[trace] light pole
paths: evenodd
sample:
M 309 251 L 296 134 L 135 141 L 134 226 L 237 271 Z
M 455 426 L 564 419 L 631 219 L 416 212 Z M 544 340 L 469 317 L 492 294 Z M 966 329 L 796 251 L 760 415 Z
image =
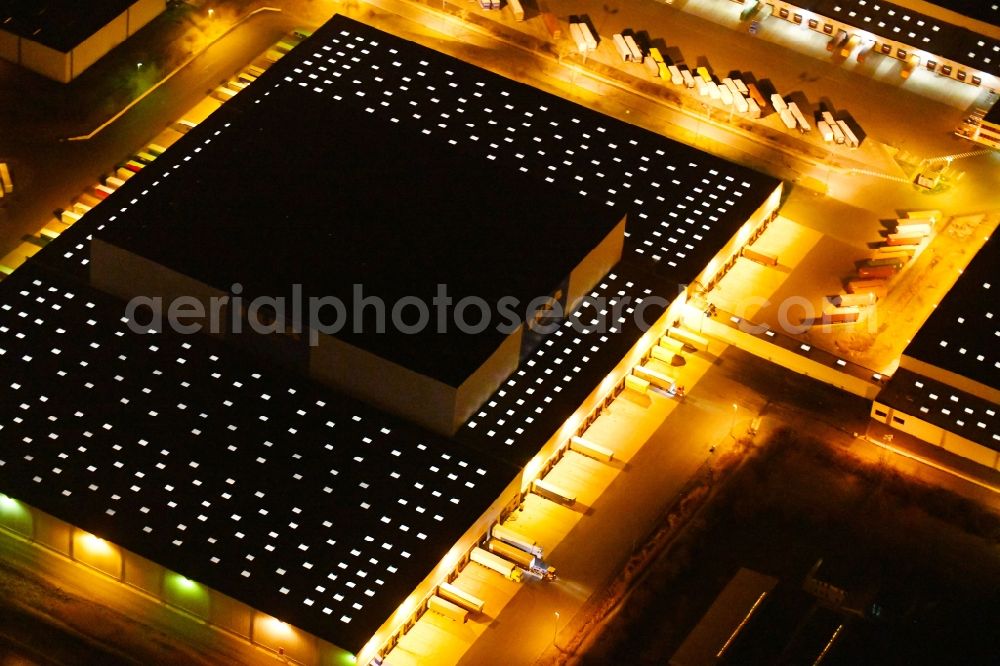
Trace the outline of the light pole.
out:
M 553 639 L 552 643 L 554 647 L 558 647 L 556 643 L 557 632 L 558 630 L 558 623 L 560 616 L 559 611 L 555 611 L 554 614 Z
M 734 439 L 736 438 L 734 432 L 737 414 L 738 409 L 738 405 L 734 402 L 732 405 L 733 410 L 731 423 L 730 430 L 730 436 Z

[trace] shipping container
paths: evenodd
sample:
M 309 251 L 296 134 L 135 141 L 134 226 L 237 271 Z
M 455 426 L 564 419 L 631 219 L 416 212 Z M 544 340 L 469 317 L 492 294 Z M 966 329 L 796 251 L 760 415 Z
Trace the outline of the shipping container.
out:
M 520 0 L 508 0 L 508 4 L 510 8 L 513 15 L 515 21 L 523 21 L 525 17 L 523 6 L 521 4 Z
M 778 93 L 775 93 L 770 96 L 772 106 L 776 109 L 775 110 L 780 112 L 787 109 L 787 105 L 783 99 Z

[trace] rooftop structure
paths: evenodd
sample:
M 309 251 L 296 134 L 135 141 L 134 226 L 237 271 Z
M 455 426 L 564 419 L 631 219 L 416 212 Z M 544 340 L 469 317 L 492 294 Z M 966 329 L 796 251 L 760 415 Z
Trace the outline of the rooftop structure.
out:
M 442 283 L 456 302 L 466 295 L 483 295 L 490 304 L 511 295 L 524 307 L 533 298 L 550 296 L 567 309 L 619 260 L 621 218 L 626 215 L 624 257 L 667 282 L 691 283 L 718 250 L 775 189 L 777 181 L 453 59 L 338 17 L 128 183 L 105 205 L 87 216 L 88 225 L 69 232 L 40 260 L 59 270 L 90 273 L 95 285 L 123 297 L 156 293 L 172 276 L 139 280 L 165 267 L 223 295 L 237 282 L 247 295 L 286 293 L 299 282 L 306 296 L 336 296 L 348 302 L 354 284 L 392 304 L 412 295 L 429 304 Z M 379 386 L 362 385 L 360 363 L 337 361 L 320 361 L 336 354 L 290 346 L 286 362 L 388 410 L 449 435 L 477 410 L 530 349 L 531 340 L 507 341 L 492 328 L 472 336 L 450 327 L 446 336 L 430 326 L 422 333 L 353 334 L 349 326 L 334 335 L 340 341 L 390 362 Z M 414 374 L 428 378 L 423 391 L 404 391 Z M 386 185 L 376 198 L 367 193 L 375 181 Z M 93 253 L 88 238 L 96 228 L 100 242 Z M 236 162 L 248 177 L 229 177 Z M 102 265 L 89 266 L 91 256 L 105 256 Z
M 910 46 L 908 55 L 894 54 L 905 61 L 916 49 L 990 75 L 1000 78 L 1000 41 L 994 38 L 884 0 L 797 0 L 787 3 L 867 32 L 886 41 Z M 791 20 L 792 16 L 786 8 L 782 17 Z M 937 70 L 951 76 L 950 66 L 947 71 Z M 818 29 L 823 25 L 815 26 L 815 22 L 809 26 Z M 926 66 L 927 62 L 922 59 L 921 64 Z M 963 74 L 959 80 L 966 80 Z
M 927 2 L 972 18 L 994 25 L 1000 25 L 1000 2 L 996 0 L 926 0 Z
M 0 24 L 3 30 L 32 40 L 63 52 L 69 52 L 134 4 L 136 0 L 100 0 L 83 3 L 75 0 L 0 0 Z
M 1000 408 L 1000 357 L 997 353 L 1000 328 L 994 293 L 1000 283 L 1000 249 L 995 234 L 987 240 L 905 350 L 899 368 L 872 405 L 872 418 L 990 467 L 1000 468 L 1000 420 L 996 417 Z
M 341 17 L 336 17 L 51 243 L 0 287 L 0 371 L 16 385 L 0 384 L 0 423 L 17 447 L 0 446 L 0 489 L 355 652 L 362 640 L 380 650 L 434 589 L 418 586 L 455 566 L 449 555 L 466 553 L 522 488 L 520 465 L 543 449 L 596 391 L 603 400 L 621 377 L 604 386 L 641 343 L 643 321 L 664 320 L 664 305 L 646 300 L 653 294 L 672 301 L 686 282 L 713 279 L 778 205 L 780 182 Z M 524 239 L 524 227 L 541 224 L 588 239 L 600 249 L 618 232 L 617 265 L 583 280 L 580 307 L 551 334 L 526 333 L 522 363 L 500 379 L 450 442 L 301 378 L 250 357 L 226 336 L 133 333 L 121 302 L 95 291 L 88 281 L 127 296 L 109 274 L 106 251 L 131 244 L 130 256 L 182 285 L 231 279 L 263 293 L 299 276 L 324 290 L 335 284 L 326 273 L 407 293 L 358 258 L 380 259 L 367 245 L 374 237 L 398 263 L 414 262 L 427 271 L 482 268 L 457 253 L 483 252 L 495 262 L 482 278 L 459 274 L 457 283 L 503 293 L 489 278 L 504 281 L 521 267 L 515 259 L 507 272 L 496 268 L 514 251 L 500 229 Z M 475 214 L 460 216 L 448 197 L 467 197 L 454 184 L 463 183 L 506 212 L 483 222 L 495 247 L 479 249 Z M 368 180 L 373 215 L 344 220 L 342 210 L 358 216 L 364 203 L 357 192 L 327 191 L 371 173 L 393 176 Z M 388 390 L 380 367 L 357 371 L 382 393 L 417 402 L 422 391 L 409 382 Z M 449 236 L 433 227 L 428 211 L 454 216 L 445 227 L 461 240 L 443 252 L 411 228 L 414 223 L 443 244 Z M 543 199 L 536 208 L 483 191 L 467 174 L 487 175 L 497 192 Z M 326 174 L 324 160 L 361 171 L 339 180 Z M 550 252 L 584 250 L 583 240 L 558 238 Z M 425 279 L 411 266 L 389 265 L 399 281 Z M 462 174 L 421 170 L 426 154 Z M 442 266 L 398 247 L 403 242 L 422 245 Z M 563 297 L 576 293 L 570 261 Z M 157 240 L 206 255 L 190 259 Z M 212 180 L 224 168 L 236 186 Z M 564 216 L 580 216 L 568 232 Z M 24 459 L 19 446 L 37 448 Z M 241 224 L 271 241 L 265 245 Z M 169 510 L 144 512 L 158 502 Z M 332 265 L 335 256 L 353 268 Z
M 96 0 L 85 2 L 74 0 L 0 0 L 0 57 L 64 83 L 72 80 L 113 48 L 137 32 L 166 8 L 166 0 Z
M 516 468 L 452 443 L 304 380 L 271 372 L 217 340 L 204 335 L 136 334 L 124 323 L 120 302 L 73 282 L 26 266 L 0 285 L 0 374 L 4 382 L 0 404 L 0 491 L 356 653 L 517 473 Z
M 1000 407 L 994 402 L 958 389 L 947 383 L 900 368 L 878 396 L 878 402 L 893 409 L 916 417 L 1000 453 L 1000 420 L 997 416 Z
M 965 378 L 996 392 L 1000 392 L 1000 311 L 996 294 L 1000 288 L 1000 245 L 995 234 L 983 246 L 962 273 L 953 287 L 937 306 L 904 352 L 902 367 L 926 374 L 928 366 L 933 366 L 952 376 Z

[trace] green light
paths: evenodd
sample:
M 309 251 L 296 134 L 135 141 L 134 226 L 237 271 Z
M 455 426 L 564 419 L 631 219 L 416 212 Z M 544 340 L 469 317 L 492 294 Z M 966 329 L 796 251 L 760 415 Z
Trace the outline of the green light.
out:
M 200 584 L 180 574 L 172 573 L 168 575 L 167 584 L 178 592 L 190 595 L 194 593 L 203 592 Z

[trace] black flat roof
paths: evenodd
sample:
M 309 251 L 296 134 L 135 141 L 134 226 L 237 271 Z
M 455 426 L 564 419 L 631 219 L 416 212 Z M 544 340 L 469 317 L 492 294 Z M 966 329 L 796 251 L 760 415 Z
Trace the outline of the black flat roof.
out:
M 1000 103 L 995 102 L 984 116 L 983 120 L 994 125 L 1000 125 Z
M 85 274 L 90 234 L 97 232 L 163 256 L 190 248 L 194 263 L 205 275 L 228 270 L 234 281 L 267 283 L 305 276 L 330 282 L 331 271 L 342 271 L 343 283 L 355 283 L 365 252 L 378 252 L 380 268 L 390 256 L 399 260 L 385 271 L 360 270 L 360 276 L 385 289 L 415 291 L 449 278 L 472 284 L 475 272 L 489 272 L 490 278 L 476 282 L 487 294 L 542 295 L 555 286 L 547 276 L 558 276 L 627 212 L 626 258 L 674 283 L 689 283 L 777 185 L 779 181 L 337 15 L 135 178 L 35 258 L 58 270 Z M 422 347 L 412 336 L 355 341 L 366 346 L 385 345 L 381 352 L 440 377 L 464 376 L 460 353 L 496 348 L 488 337 Z M 360 184 L 365 174 L 379 179 L 380 193 L 367 204 L 393 218 L 387 222 L 366 217 L 363 224 L 333 227 L 330 218 L 337 202 L 346 201 L 362 212 L 366 197 L 336 183 Z M 456 213 L 448 227 L 427 229 L 413 223 L 436 206 Z M 505 198 L 502 211 L 525 211 L 521 227 L 506 226 L 498 208 L 480 212 L 479 203 Z M 312 141 L 341 142 L 361 155 L 312 145 Z M 344 268 L 323 259 L 331 242 L 330 255 L 345 258 Z M 368 234 L 387 243 L 383 250 L 365 241 Z M 409 199 L 399 196 L 415 186 L 420 192 Z M 424 256 L 414 248 L 437 242 Z M 264 220 L 257 222 L 257 210 L 271 210 Z M 219 171 L 235 175 L 222 184 Z
M 899 368 L 878 396 L 877 401 L 969 439 L 993 450 L 1000 451 L 1000 419 L 996 416 L 1000 406 L 982 398 L 957 389 L 952 386 L 905 369 Z
M 905 355 L 969 378 L 1000 391 L 1000 299 L 997 295 L 1000 290 L 1000 244 L 995 233 L 977 253 L 904 351 Z
M 457 441 L 502 458 L 519 467 L 525 465 L 612 370 L 642 335 L 661 316 L 665 307 L 648 298 L 676 291 L 677 285 L 663 283 L 639 268 L 623 262 L 617 266 L 587 294 L 579 308 L 542 342 L 454 436 Z
M 17 0 L 0 0 L 0 29 L 37 42 L 62 52 L 69 52 L 131 6 L 137 0 Z
M 992 25 L 1000 25 L 1000 0 L 925 0 L 930 3 L 953 11 L 968 17 L 979 20 Z
M 968 66 L 972 69 L 1000 76 L 1000 41 L 980 34 L 970 30 L 883 0 L 801 0 L 798 4 L 820 15 L 835 19 L 893 41 L 899 42 Z
M 286 295 L 299 283 L 305 298 L 337 297 L 347 305 L 351 320 L 354 285 L 360 285 L 365 297 L 380 296 L 388 306 L 416 296 L 430 309 L 440 283 L 455 301 L 479 296 L 495 309 L 504 296 L 517 298 L 519 316 L 532 299 L 552 293 L 589 252 L 623 218 L 623 211 L 545 189 L 535 180 L 439 140 L 299 86 L 280 82 L 253 87 L 208 119 L 189 140 L 178 144 L 135 178 L 134 188 L 148 188 L 99 238 L 225 291 L 240 282 L 245 297 Z M 361 335 L 347 328 L 335 336 L 415 371 L 457 386 L 484 363 L 506 336 L 492 327 L 477 334 L 465 334 L 452 325 L 442 334 L 433 325 L 415 334 L 400 333 L 388 323 L 384 334 L 376 333 L 374 317 L 368 316 Z M 418 320 L 413 310 L 406 321 Z
M 207 335 L 135 334 L 124 322 L 121 303 L 82 284 L 25 265 L 0 286 L 0 491 L 356 653 L 515 476 L 516 468 L 402 422 L 310 382 L 273 372 Z

